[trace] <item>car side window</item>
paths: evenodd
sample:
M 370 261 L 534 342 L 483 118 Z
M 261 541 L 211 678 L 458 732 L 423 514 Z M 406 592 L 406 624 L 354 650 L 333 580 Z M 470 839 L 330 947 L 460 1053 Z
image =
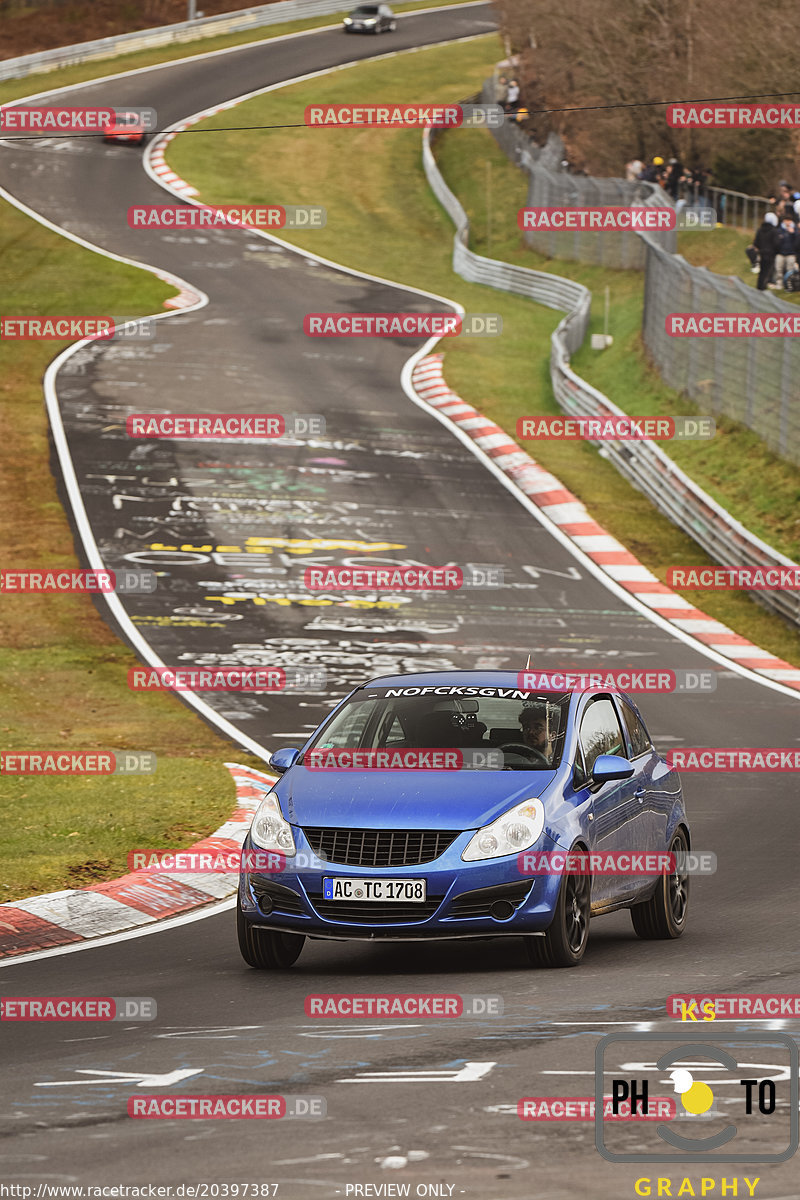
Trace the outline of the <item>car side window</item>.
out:
M 642 722 L 630 706 L 623 701 L 622 706 L 623 716 L 631 745 L 631 756 L 635 758 L 649 750 L 652 745 L 650 737 Z
M 585 710 L 581 722 L 579 738 L 585 766 L 586 778 L 589 778 L 596 759 L 603 754 L 616 754 L 627 757 L 622 731 L 612 701 L 607 697 L 599 697 L 589 702 Z

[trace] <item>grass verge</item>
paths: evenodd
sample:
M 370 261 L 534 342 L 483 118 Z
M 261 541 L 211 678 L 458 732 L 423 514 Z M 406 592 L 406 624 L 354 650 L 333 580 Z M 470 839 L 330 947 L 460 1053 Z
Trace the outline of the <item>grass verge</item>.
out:
M 469 311 L 497 311 L 504 319 L 502 340 L 478 339 L 445 345 L 447 381 L 466 399 L 513 433 L 517 416 L 533 411 L 558 412 L 549 381 L 550 335 L 559 318 L 554 312 L 525 300 L 462 281 L 451 272 L 452 225 L 432 195 L 422 174 L 419 131 L 357 130 L 263 130 L 220 133 L 213 162 L 203 151 L 199 139 L 179 137 L 169 145 L 169 164 L 210 203 L 325 203 L 328 226 L 308 234 L 283 233 L 285 239 L 349 266 L 453 297 Z M 636 306 L 641 304 L 642 275 L 541 259 L 523 248 L 516 228 L 516 209 L 524 203 L 524 177 L 510 165 L 488 134 L 465 129 L 444 135 L 439 156 L 445 175 L 472 216 L 475 248 L 485 253 L 487 160 L 491 165 L 493 206 L 490 254 L 582 280 L 596 293 L 611 282 L 616 354 L 603 360 L 602 370 L 618 372 L 609 388 L 616 403 L 631 412 L 661 411 L 695 412 L 694 405 L 666 390 L 636 347 Z M 243 125 L 274 125 L 289 120 L 305 103 L 342 103 L 352 96 L 353 72 L 358 72 L 358 93 L 365 101 L 390 96 L 398 102 L 451 100 L 479 83 L 498 55 L 498 42 L 492 35 L 469 43 L 428 49 L 380 63 L 368 63 L 250 100 L 239 110 Z M 693 541 L 660 515 L 589 446 L 549 442 L 536 447 L 539 460 L 587 503 L 594 516 L 663 579 L 670 564 L 709 561 Z M 766 454 L 755 436 L 730 427 L 711 446 L 698 444 L 701 453 L 680 463 L 696 475 L 706 454 L 714 458 L 702 485 L 718 470 L 721 484 L 708 489 L 762 535 L 796 553 L 798 476 L 794 468 L 773 483 L 769 476 L 786 465 Z M 800 633 L 741 594 L 685 592 L 688 599 L 777 655 L 800 664 Z M 759 470 L 758 489 L 743 479 L 758 454 L 769 469 Z M 598 373 L 602 368 L 583 351 L 576 358 L 576 369 Z M 722 484 L 736 475 L 736 492 L 723 493 Z M 206 123 L 221 128 L 228 116 L 222 115 Z M 344 160 L 357 164 L 356 169 L 341 170 Z
M 127 852 L 138 846 L 185 847 L 219 826 L 234 808 L 234 788 L 222 761 L 241 754 L 212 732 L 171 693 L 130 693 L 125 676 L 138 661 L 110 630 L 87 595 L 8 595 L 0 597 L 2 628 L 0 652 L 0 739 L 4 750 L 150 750 L 159 757 L 154 776 L 65 777 L 3 776 L 0 780 L 0 901 L 107 879 L 125 873 Z M 46 366 L 67 343 L 2 340 L 0 344 L 0 409 L 4 420 L 0 446 L 0 508 L 3 512 L 2 565 L 20 567 L 74 567 L 78 560 L 50 467 L 50 450 L 41 379 Z M 95 255 L 56 235 L 6 203 L 0 207 L 0 287 L 4 313 L 64 314 L 123 313 L 133 316 L 159 311 L 173 290 L 148 272 Z

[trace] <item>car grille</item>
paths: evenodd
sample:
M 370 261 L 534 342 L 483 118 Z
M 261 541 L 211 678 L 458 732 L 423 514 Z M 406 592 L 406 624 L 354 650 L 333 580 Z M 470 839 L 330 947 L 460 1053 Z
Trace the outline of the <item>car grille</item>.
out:
M 491 906 L 499 901 L 507 901 L 517 908 L 524 901 L 531 889 L 531 880 L 522 883 L 475 890 L 455 897 L 450 904 L 447 916 L 461 918 L 492 917 Z
M 252 890 L 257 902 L 268 897 L 272 902 L 272 911 L 294 916 L 308 916 L 302 905 L 300 896 L 294 891 L 265 879 L 259 875 L 254 873 L 249 876 Z
M 408 904 L 364 901 L 352 903 L 324 900 L 320 895 L 314 896 L 309 895 L 309 899 L 318 914 L 325 919 L 350 924 L 401 924 L 418 923 L 429 919 L 442 903 L 442 897 L 429 899 L 423 902 Z
M 323 860 L 351 866 L 379 868 L 390 868 L 417 865 L 435 860 L 460 836 L 458 831 L 425 831 L 409 830 L 391 831 L 363 829 L 306 828 L 303 831 L 316 855 Z

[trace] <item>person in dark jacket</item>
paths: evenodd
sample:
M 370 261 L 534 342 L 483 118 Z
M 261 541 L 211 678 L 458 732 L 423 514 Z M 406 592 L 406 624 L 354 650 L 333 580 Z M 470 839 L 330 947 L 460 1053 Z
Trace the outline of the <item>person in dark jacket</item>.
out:
M 679 160 L 673 157 L 669 161 L 664 184 L 665 189 L 672 198 L 674 202 L 677 202 L 680 182 L 683 177 L 684 173 L 683 167 Z
M 753 244 L 759 255 L 760 267 L 757 285 L 758 290 L 765 290 L 772 281 L 779 236 L 778 231 L 778 220 L 774 212 L 767 212 L 755 236 Z
M 784 219 L 778 228 L 777 249 L 775 261 L 775 282 L 778 289 L 783 289 L 784 275 L 796 267 L 797 239 L 797 232 L 794 220 Z

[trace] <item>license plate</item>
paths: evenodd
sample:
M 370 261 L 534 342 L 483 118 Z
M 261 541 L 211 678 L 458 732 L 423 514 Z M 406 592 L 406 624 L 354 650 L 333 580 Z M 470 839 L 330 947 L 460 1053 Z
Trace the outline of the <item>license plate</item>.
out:
M 355 901 L 412 902 L 424 902 L 426 898 L 426 879 L 383 879 L 337 878 L 323 878 L 323 898 L 327 900 Z

